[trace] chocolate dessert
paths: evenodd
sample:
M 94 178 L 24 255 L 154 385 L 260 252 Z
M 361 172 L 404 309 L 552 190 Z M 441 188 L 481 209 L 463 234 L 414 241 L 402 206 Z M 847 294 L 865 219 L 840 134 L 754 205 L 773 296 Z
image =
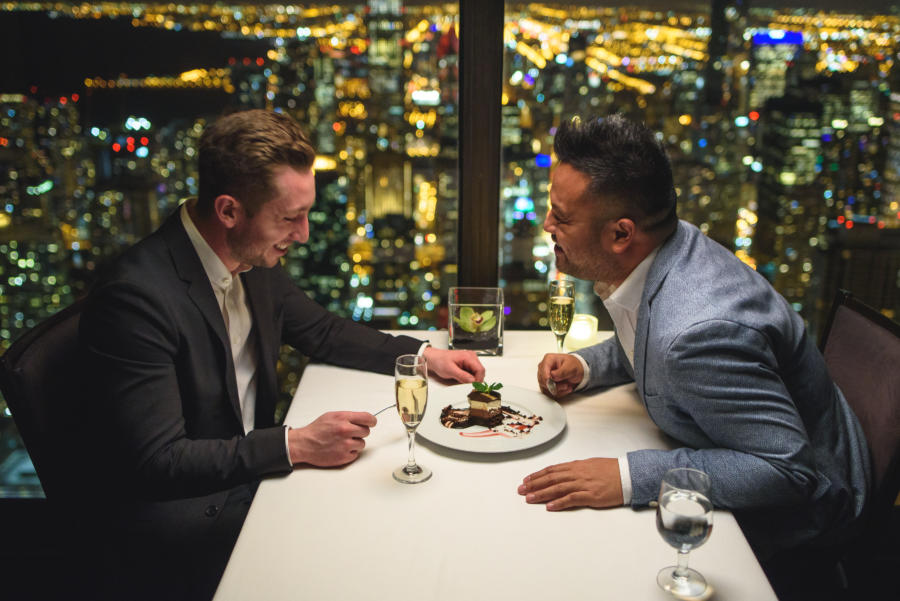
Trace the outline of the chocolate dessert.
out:
M 472 390 L 467 396 L 469 403 L 468 421 L 470 425 L 480 425 L 490 428 L 499 425 L 503 422 L 503 413 L 501 409 L 501 396 L 499 392 L 495 390 L 488 392 L 484 392 L 477 390 Z

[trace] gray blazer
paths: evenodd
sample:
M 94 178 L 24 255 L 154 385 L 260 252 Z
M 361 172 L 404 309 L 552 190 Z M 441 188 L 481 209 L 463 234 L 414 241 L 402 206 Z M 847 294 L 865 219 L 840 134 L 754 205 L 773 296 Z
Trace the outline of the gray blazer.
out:
M 634 507 L 644 506 L 657 497 L 661 478 L 668 469 L 681 466 L 698 468 L 711 475 L 713 504 L 734 511 L 754 548 L 762 555 L 810 541 L 833 539 L 843 533 L 861 513 L 870 483 L 870 460 L 861 426 L 828 373 L 822 357 L 808 337 L 800 317 L 763 277 L 687 222 L 680 222 L 675 233 L 664 243 L 650 269 L 638 311 L 633 371 L 616 337 L 579 352 L 591 367 L 589 388 L 634 382 L 649 415 L 659 428 L 684 446 L 673 450 L 644 450 L 628 453 Z

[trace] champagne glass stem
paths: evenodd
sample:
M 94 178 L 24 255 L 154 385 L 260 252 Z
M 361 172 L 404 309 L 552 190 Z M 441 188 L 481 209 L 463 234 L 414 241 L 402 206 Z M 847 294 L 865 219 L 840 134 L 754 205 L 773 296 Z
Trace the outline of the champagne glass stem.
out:
M 416 464 L 414 456 L 415 446 L 415 435 L 416 433 L 414 429 L 407 430 L 408 438 L 408 461 L 406 469 L 407 473 L 415 473 L 419 470 Z
M 677 565 L 673 573 L 673 577 L 680 580 L 688 578 L 689 574 L 688 567 L 689 551 L 679 550 L 677 557 Z
M 565 337 L 565 333 L 561 335 L 556 335 L 557 347 L 557 351 L 560 353 L 564 352 L 563 351 L 563 346 Z

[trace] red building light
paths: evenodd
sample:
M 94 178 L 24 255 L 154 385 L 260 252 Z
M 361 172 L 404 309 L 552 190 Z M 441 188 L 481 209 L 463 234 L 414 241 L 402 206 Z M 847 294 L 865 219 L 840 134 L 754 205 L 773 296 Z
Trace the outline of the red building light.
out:
M 751 120 L 756 121 L 760 118 L 760 116 L 759 112 L 755 111 L 751 111 L 748 115 L 748 116 Z
M 118 143 L 113 143 L 112 146 L 113 151 L 118 153 L 121 149 L 121 145 Z

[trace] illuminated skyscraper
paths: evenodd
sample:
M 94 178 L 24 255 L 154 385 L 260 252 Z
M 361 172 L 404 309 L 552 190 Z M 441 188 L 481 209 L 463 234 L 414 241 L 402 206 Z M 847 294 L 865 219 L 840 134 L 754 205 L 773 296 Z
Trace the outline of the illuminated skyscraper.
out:
M 751 54 L 749 78 L 750 83 L 749 108 L 754 109 L 762 108 L 767 99 L 784 96 L 786 84 L 786 75 L 789 64 L 802 49 L 803 37 L 802 32 L 771 29 L 758 31 L 751 36 Z
M 768 276 L 786 299 L 800 312 L 817 296 L 819 291 L 812 280 L 818 258 L 813 241 L 824 229 L 825 206 L 823 200 L 824 187 L 816 177 L 822 132 L 822 105 L 795 97 L 769 98 L 762 113 L 758 149 L 763 165 L 758 194 L 759 220 L 753 245 L 753 254 L 762 272 Z

